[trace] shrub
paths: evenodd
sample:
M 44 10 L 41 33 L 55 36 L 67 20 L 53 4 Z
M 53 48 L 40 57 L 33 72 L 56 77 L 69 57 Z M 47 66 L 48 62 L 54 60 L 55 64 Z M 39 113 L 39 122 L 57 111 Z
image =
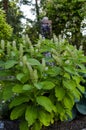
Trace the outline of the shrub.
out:
M 54 37 L 54 41 L 50 40 L 44 40 L 40 37 L 37 44 L 33 46 L 28 37 L 24 36 L 22 41 L 23 41 L 17 48 L 16 43 L 14 40 L 12 43 L 1 41 L 0 58 L 0 63 L 1 71 L 0 69 L 1 88 L 0 90 L 2 94 L 2 99 L 10 102 L 9 105 L 9 109 L 11 110 L 11 114 L 10 116 L 11 120 L 19 119 L 20 121 L 20 130 L 29 130 L 27 129 L 35 130 L 39 130 L 44 126 L 48 126 L 58 120 L 62 120 L 60 121 L 66 120 L 70 117 L 72 117 L 72 109 L 75 103 L 75 100 L 80 100 L 81 97 L 84 92 L 84 88 L 85 87 L 80 84 L 81 81 L 84 82 L 84 78 L 79 74 L 82 73 L 86 73 L 86 69 L 84 65 L 86 61 L 86 57 L 81 50 L 77 50 L 74 46 L 70 45 L 69 44 L 66 40 L 62 40 L 61 38 L 57 39 L 58 38 Z M 49 55 L 47 56 L 44 55 Z

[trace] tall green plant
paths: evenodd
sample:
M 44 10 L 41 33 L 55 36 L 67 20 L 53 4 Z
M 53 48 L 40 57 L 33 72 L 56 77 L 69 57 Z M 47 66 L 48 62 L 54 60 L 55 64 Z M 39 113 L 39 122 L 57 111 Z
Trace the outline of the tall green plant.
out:
M 11 120 L 19 119 L 20 121 L 20 130 L 39 130 L 44 126 L 48 126 L 55 122 L 53 121 L 59 120 L 64 121 L 62 120 L 67 120 L 68 117 L 72 117 L 72 112 L 71 112 L 75 102 L 75 99 L 80 100 L 81 97 L 84 92 L 84 88 L 80 83 L 80 82 L 85 80 L 83 78 L 80 74 L 81 72 L 86 73 L 86 69 L 84 65 L 86 61 L 86 57 L 81 50 L 78 50 L 67 42 L 66 40 L 58 39 L 54 36 L 54 41 L 50 40 L 46 40 L 39 38 L 38 42 L 37 44 L 33 46 L 28 37 L 24 35 L 23 40 L 23 41 L 17 48 L 15 40 L 11 43 L 5 43 L 4 41 L 0 41 L 4 43 L 5 44 L 1 44 L 1 48 L 0 51 L 1 55 L 0 62 L 0 66 L 2 69 L 0 73 L 0 80 L 2 80 L 2 86 L 0 90 L 2 92 L 3 96 L 3 100 L 7 101 L 9 100 L 10 102 L 9 107 L 11 111 L 11 115 L 10 116 Z M 49 51 L 49 55 L 45 56 L 46 52 L 48 53 Z
M 6 21 L 5 12 L 4 11 L 0 9 L 0 41 L 1 39 L 8 40 L 9 40 L 12 35 L 12 29 L 10 25 L 9 24 L 8 25 Z

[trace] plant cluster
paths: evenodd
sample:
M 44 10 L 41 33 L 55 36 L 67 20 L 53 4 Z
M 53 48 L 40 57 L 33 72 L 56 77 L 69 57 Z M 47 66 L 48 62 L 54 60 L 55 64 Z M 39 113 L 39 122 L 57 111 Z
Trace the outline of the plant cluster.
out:
M 15 41 L 11 42 L 7 42 L 5 43 L 2 39 L 0 46 L 0 92 L 2 96 L 2 100 L 10 102 L 9 103 L 9 108 L 11 112 L 10 116 L 11 120 L 19 119 L 20 123 L 20 130 L 39 130 L 44 126 L 48 126 L 54 123 L 54 121 L 61 120 L 61 121 L 66 120 L 70 117 L 72 118 L 72 109 L 75 103 L 75 100 L 80 100 L 81 97 L 85 90 L 83 85 L 80 84 L 81 81 L 84 82 L 84 79 L 81 73 L 86 73 L 86 68 L 84 64 L 86 61 L 86 55 L 85 57 L 82 50 L 77 50 L 74 46 L 70 45 L 67 41 L 60 38 L 60 36 L 58 40 L 54 35 L 54 40 L 45 40 L 40 37 L 37 44 L 33 46 L 27 35 L 22 37 L 22 43 L 17 45 Z

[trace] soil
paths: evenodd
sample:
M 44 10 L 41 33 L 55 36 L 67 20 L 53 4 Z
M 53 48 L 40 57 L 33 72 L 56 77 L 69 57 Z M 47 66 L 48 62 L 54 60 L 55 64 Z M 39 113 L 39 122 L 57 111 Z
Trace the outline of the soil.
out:
M 83 116 L 81 115 L 79 116 L 75 119 L 71 121 L 67 122 L 59 122 L 61 121 L 55 122 L 55 124 L 50 126 L 43 130 L 86 130 L 86 116 Z
M 81 115 L 79 116 L 75 119 L 71 121 L 67 122 L 69 121 L 62 122 L 60 121 L 56 122 L 52 125 L 48 127 L 42 129 L 45 130 L 86 130 L 86 115 L 84 116 Z M 0 130 L 19 130 L 18 126 L 18 122 L 16 121 L 5 121 L 7 120 L 3 121 L 4 123 L 4 127 L 5 128 L 1 129 Z

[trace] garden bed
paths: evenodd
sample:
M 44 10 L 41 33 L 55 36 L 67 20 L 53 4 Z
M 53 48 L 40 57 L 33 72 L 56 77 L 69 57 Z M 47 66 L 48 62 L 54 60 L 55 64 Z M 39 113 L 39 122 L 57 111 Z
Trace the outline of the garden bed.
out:
M 83 116 L 81 115 L 79 116 L 75 119 L 69 122 L 62 122 L 58 121 L 60 122 L 55 122 L 55 124 L 50 126 L 51 127 L 48 127 L 44 130 L 86 130 L 86 116 Z
M 75 119 L 71 121 L 67 122 L 59 122 L 61 121 L 55 122 L 56 123 L 48 127 L 42 129 L 45 130 L 86 130 L 86 116 L 83 116 L 81 115 L 79 116 Z M 13 121 L 3 120 L 4 121 L 0 121 L 0 123 L 3 122 L 4 124 L 4 128 L 2 129 L 0 127 L 0 130 L 15 130 L 19 130 L 18 126 L 18 122 L 17 121 Z

